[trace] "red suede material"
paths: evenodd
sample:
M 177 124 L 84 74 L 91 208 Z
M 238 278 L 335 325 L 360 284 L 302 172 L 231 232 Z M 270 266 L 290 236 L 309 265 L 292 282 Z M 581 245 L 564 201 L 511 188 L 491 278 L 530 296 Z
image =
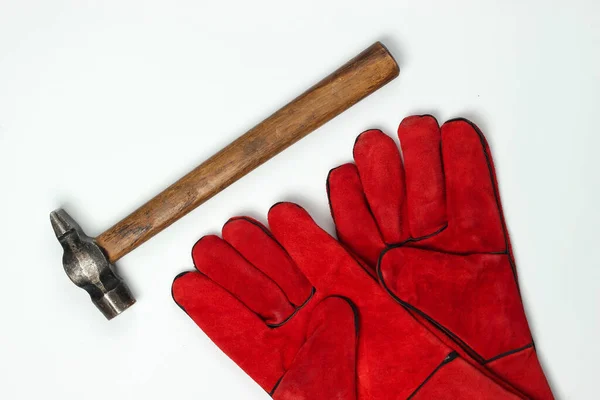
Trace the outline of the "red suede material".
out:
M 255 225 L 247 224 L 248 217 L 241 219 L 233 218 L 224 225 L 222 232 L 223 238 L 235 248 L 244 258 L 270 278 L 282 289 L 291 303 L 297 307 L 303 304 L 311 295 L 312 287 L 310 283 L 276 241 L 262 235 L 262 225 L 255 220 Z M 258 238 L 264 239 L 257 243 Z
M 487 377 L 506 390 L 520 398 L 527 398 L 524 394 L 516 389 L 516 388 L 507 382 L 505 378 L 500 377 L 494 370 L 475 361 L 467 351 L 457 344 L 456 341 L 449 336 L 432 323 L 431 320 L 426 319 L 423 315 L 413 310 L 408 309 L 412 316 L 424 326 L 437 336 L 438 339 L 449 347 L 454 349 L 456 353 L 460 355 L 463 359 Z
M 262 319 L 239 300 L 233 296 L 226 290 L 201 273 L 191 272 L 179 276 L 174 282 L 172 290 L 174 299 L 210 338 L 251 377 L 266 391 L 271 391 L 289 367 L 292 361 L 302 344 L 304 332 L 291 332 L 288 337 L 279 338 L 281 331 L 269 329 Z
M 334 215 L 337 233 L 339 240 L 350 248 L 357 255 L 369 265 L 373 275 L 375 275 L 375 266 L 381 252 L 386 246 L 370 211 L 362 187 L 357 168 L 354 164 L 345 164 L 331 171 L 328 178 L 328 192 L 331 204 L 340 206 L 331 210 Z M 334 210 L 339 209 L 344 210 L 353 210 L 353 213 L 342 212 L 337 215 Z
M 492 162 L 491 154 L 483 136 L 469 122 L 459 120 L 446 123 L 441 127 L 443 163 L 444 167 L 447 221 L 448 227 L 429 242 L 425 241 L 421 244 L 434 243 L 435 249 L 458 253 L 485 252 L 497 252 L 506 251 L 506 243 L 495 183 L 489 166 Z
M 402 139 L 402 145 L 406 175 L 407 208 L 406 212 L 410 228 L 411 237 L 419 238 L 437 231 L 446 225 L 447 219 L 445 203 L 445 195 L 444 174 L 441 159 L 441 135 L 437 122 L 432 118 L 424 118 L 416 116 L 406 118 L 399 127 L 398 134 Z
M 392 139 L 378 130 L 371 130 L 363 133 L 358 137 L 353 150 L 354 157 L 369 208 L 383 238 L 386 243 L 396 243 L 404 240 L 409 237 L 408 221 L 405 217 L 406 213 L 399 213 L 399 210 L 404 210 L 406 206 L 405 201 L 404 172 L 401 159 L 396 146 Z M 374 163 L 370 161 L 375 157 L 384 157 L 388 163 Z
M 219 347 L 266 390 L 271 392 L 282 376 L 290 377 L 289 383 L 283 379 L 275 391 L 275 397 L 283 389 L 287 399 L 295 399 L 298 393 L 313 393 L 313 399 L 337 398 L 325 388 L 336 375 L 327 373 L 336 358 L 347 371 L 347 354 L 332 347 L 332 337 L 317 335 L 318 329 L 312 329 L 311 319 L 315 320 L 315 306 L 329 296 L 340 296 L 355 305 L 358 330 L 356 365 L 358 399 L 406 399 L 426 381 L 452 351 L 396 303 L 338 242 L 317 226 L 306 212 L 296 204 L 282 203 L 272 207 L 268 218 L 272 233 L 255 221 L 247 218 L 234 219 L 224 226 L 224 235 L 227 241 L 200 240 L 193 250 L 195 264 L 200 272 L 192 272 L 179 276 L 173 283 L 173 298 Z M 284 291 L 279 287 L 289 287 L 281 279 L 303 282 L 298 277 L 299 270 L 315 289 L 314 295 L 303 305 L 294 307 L 294 312 L 278 327 L 268 327 L 266 322 L 281 314 Z M 460 384 L 472 386 L 481 398 L 488 398 L 488 388 L 477 384 L 483 379 L 480 372 L 473 368 L 463 368 Z M 269 275 L 273 268 L 288 269 L 292 272 L 276 272 L 278 283 Z M 444 380 L 438 384 L 448 389 L 457 382 Z M 275 294 L 265 293 L 273 289 Z
M 354 153 L 360 179 L 349 179 L 353 165 L 345 164 L 346 177 L 334 170 L 329 175 L 328 188 L 331 210 L 340 240 L 375 270 L 379 261 L 379 279 L 392 296 L 431 322 L 428 327 L 451 338 L 455 348 L 461 347 L 476 361 L 482 364 L 491 359 L 533 344 L 521 302 L 508 237 L 503 218 L 491 155 L 484 137 L 474 125 L 464 120 L 450 121 L 439 128 L 434 118 L 429 116 L 415 116 L 404 119 L 397 130 L 403 148 L 405 173 L 398 173 L 398 148 L 395 155 L 390 155 L 390 139 L 380 132 L 373 132 L 365 141 L 362 134 L 357 140 Z M 350 192 L 353 198 L 365 197 L 364 204 L 377 204 L 388 198 L 376 199 L 382 192 L 366 188 L 373 186 L 384 188 L 389 179 L 388 187 L 395 188 L 399 185 L 406 189 L 393 191 L 406 196 L 405 202 L 396 200 L 392 204 L 400 204 L 395 214 L 390 210 L 385 211 L 394 225 L 399 221 L 407 221 L 411 237 L 382 248 L 381 236 L 377 242 L 374 232 L 381 230 L 380 219 L 373 216 L 369 219 L 364 205 L 344 198 Z M 529 361 L 523 365 L 496 363 L 495 373 L 508 379 L 509 383 L 531 397 L 542 399 L 553 397 L 537 361 L 533 363 Z M 381 175 L 374 178 L 372 173 L 363 175 L 363 171 L 376 171 Z M 530 378 L 511 380 L 516 375 Z M 352 219 L 355 214 L 360 215 L 360 219 Z M 361 232 L 363 222 L 367 232 Z M 357 146 L 361 155 L 357 160 Z
M 531 339 L 517 287 L 508 260 L 504 255 L 486 254 L 474 254 L 463 256 L 399 246 L 384 253 L 379 264 L 383 285 L 401 300 L 420 310 L 457 336 L 469 347 L 486 360 L 496 356 L 531 344 Z M 502 332 L 501 336 L 493 333 Z
M 532 393 L 536 393 L 537 398 L 552 398 L 552 394 L 546 382 L 545 376 L 538 359 L 534 348 L 529 348 L 522 351 L 514 353 L 490 362 L 486 364 L 489 369 L 493 371 L 504 379 L 513 383 L 515 387 L 527 388 Z
M 273 398 L 277 400 L 295 400 L 328 399 L 353 400 L 357 399 L 356 376 L 356 354 L 357 344 L 356 319 L 351 305 L 343 299 L 335 297 L 330 297 L 322 301 L 313 311 L 307 326 L 306 339 L 287 372 L 273 394 Z
M 233 247 L 217 236 L 205 236 L 193 247 L 193 256 L 196 267 L 212 280 L 218 283 L 225 289 L 233 294 L 269 324 L 277 324 L 281 323 L 294 312 L 294 308 L 290 303 L 283 292 L 277 284 L 258 269 L 251 264 L 239 253 Z
M 431 399 L 442 400 L 480 400 L 482 391 L 486 393 L 485 400 L 504 399 L 516 399 L 520 398 L 481 375 L 476 379 L 471 379 L 465 382 L 464 377 L 469 375 L 465 372 L 474 368 L 462 359 L 458 358 L 440 367 L 440 368 L 423 387 L 419 389 L 411 399 L 418 400 L 427 400 Z

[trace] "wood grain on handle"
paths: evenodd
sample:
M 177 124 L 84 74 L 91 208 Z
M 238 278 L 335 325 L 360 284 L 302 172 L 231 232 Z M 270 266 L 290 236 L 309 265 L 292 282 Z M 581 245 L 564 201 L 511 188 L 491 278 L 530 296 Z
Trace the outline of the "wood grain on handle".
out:
M 222 190 L 260 165 L 398 76 L 399 70 L 397 63 L 383 45 L 377 42 L 340 68 L 213 156 L 168 188 L 96 238 L 97 243 L 104 249 L 112 262 L 116 261 Z

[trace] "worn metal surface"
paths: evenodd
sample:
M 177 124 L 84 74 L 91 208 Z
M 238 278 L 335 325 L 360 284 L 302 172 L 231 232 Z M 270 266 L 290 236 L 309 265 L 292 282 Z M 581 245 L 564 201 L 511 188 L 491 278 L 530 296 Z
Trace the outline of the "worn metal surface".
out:
M 115 273 L 115 268 L 108 260 L 104 252 L 93 239 L 86 235 L 75 221 L 62 209 L 57 209 L 50 214 L 51 223 L 57 238 L 64 249 L 63 260 L 63 267 L 68 276 L 75 284 L 88 292 L 93 302 L 106 318 L 110 320 L 134 304 L 135 300 L 129 289 L 122 279 Z

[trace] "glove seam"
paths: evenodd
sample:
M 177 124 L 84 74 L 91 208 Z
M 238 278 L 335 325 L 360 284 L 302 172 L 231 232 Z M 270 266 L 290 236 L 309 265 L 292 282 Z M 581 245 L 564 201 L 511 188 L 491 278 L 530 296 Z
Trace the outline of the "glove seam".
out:
M 451 351 L 442 361 L 425 379 L 406 399 L 409 400 L 413 398 L 417 393 L 421 389 L 422 389 L 427 382 L 443 367 L 453 361 L 460 356 L 458 354 L 456 351 Z
M 466 353 L 480 364 L 485 364 L 519 352 L 531 348 L 535 348 L 533 340 L 523 346 L 498 354 L 487 359 L 481 355 L 465 342 L 457 335 L 424 312 L 399 298 L 396 294 L 391 291 L 386 284 L 381 271 L 380 265 L 378 262 L 377 273 L 381 286 L 392 298 L 396 302 L 409 311 L 415 312 L 439 329 L 461 347 Z
M 340 295 L 332 295 L 324 298 L 320 301 L 322 302 L 330 298 L 338 298 L 346 302 L 350 306 L 353 313 L 354 318 L 354 330 L 357 348 L 355 350 L 358 355 L 359 322 L 359 314 L 358 309 L 354 302 L 347 297 Z M 275 392 L 287 374 L 289 370 L 288 368 L 277 381 L 272 389 L 268 392 L 269 396 L 273 397 Z M 356 391 L 358 391 L 358 377 L 355 370 Z M 356 398 L 358 398 L 358 393 L 356 393 Z M 293 365 L 294 361 L 292 361 L 291 366 Z M 298 352 L 303 348 L 301 347 Z

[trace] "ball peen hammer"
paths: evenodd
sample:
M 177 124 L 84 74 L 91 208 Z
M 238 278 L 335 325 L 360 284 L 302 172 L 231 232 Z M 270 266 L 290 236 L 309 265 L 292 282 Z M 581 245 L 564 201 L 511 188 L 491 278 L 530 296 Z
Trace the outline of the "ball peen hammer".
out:
M 219 192 L 260 165 L 398 76 L 399 72 L 398 65 L 385 47 L 377 42 L 220 151 L 116 224 L 95 238 L 88 237 L 76 222 L 61 208 L 50 213 L 51 224 L 58 239 L 63 248 L 63 266 L 70 279 L 88 292 L 93 302 L 107 319 L 111 320 L 136 302 L 124 281 L 117 275 L 113 263 L 133 250 Z

